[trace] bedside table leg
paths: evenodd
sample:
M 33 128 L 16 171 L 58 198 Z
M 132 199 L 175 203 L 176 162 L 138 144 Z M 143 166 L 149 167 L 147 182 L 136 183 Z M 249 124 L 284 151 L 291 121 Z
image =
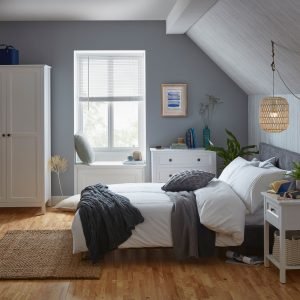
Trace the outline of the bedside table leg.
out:
M 270 266 L 269 259 L 268 260 L 267 255 L 269 255 L 269 223 L 265 221 L 264 226 L 264 265 L 265 267 L 269 267 Z
M 286 248 L 285 241 L 286 231 L 284 230 L 280 230 L 280 282 L 282 283 L 286 283 Z
M 286 283 L 286 270 L 281 268 L 280 269 L 280 282 L 282 283 Z

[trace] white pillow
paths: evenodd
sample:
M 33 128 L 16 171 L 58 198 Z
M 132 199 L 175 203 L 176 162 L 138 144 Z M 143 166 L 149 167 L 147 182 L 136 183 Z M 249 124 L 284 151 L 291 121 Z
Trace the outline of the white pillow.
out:
M 258 167 L 267 169 L 277 167 L 275 166 L 277 158 L 275 157 L 273 157 L 264 161 L 259 161 L 258 159 L 254 158 L 253 157 L 252 162 L 257 162 L 259 163 Z
M 248 161 L 241 157 L 237 157 L 229 164 L 225 167 L 218 179 L 226 182 L 230 179 L 235 170 L 245 165 L 252 165 L 258 167 L 259 163 L 259 161 L 253 161 L 255 160 L 249 161 Z
M 234 171 L 231 177 L 226 181 L 243 201 L 249 212 L 251 213 L 255 212 L 258 208 L 263 206 L 263 198 L 261 192 L 268 190 L 270 185 L 273 181 L 280 180 L 284 178 L 285 170 L 282 170 L 275 167 L 269 169 L 259 168 L 249 165 L 244 165 Z
M 246 208 L 244 204 L 238 196 L 229 185 L 222 181 L 218 180 L 213 180 L 205 187 L 194 191 L 196 198 L 197 206 L 200 219 L 202 224 L 214 231 L 231 236 L 235 243 L 230 242 L 229 245 L 238 245 L 242 243 L 244 238 L 244 234 L 245 216 Z
M 73 211 L 75 212 L 77 208 L 77 206 L 80 200 L 80 194 L 78 194 L 64 199 L 54 206 L 55 209 L 58 209 L 64 211 Z

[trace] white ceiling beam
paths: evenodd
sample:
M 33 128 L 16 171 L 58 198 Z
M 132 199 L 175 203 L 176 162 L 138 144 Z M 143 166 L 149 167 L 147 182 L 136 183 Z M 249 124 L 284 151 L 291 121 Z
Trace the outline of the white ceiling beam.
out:
M 218 0 L 177 0 L 173 8 L 169 14 L 166 21 L 166 34 L 183 34 L 188 31 L 190 27 L 200 19 Z

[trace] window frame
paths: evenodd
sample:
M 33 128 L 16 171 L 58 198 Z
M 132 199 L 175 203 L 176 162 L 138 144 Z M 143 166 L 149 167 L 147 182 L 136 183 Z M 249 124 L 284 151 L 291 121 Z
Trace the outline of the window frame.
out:
M 84 55 L 91 54 L 91 55 L 100 54 L 137 54 L 142 55 L 143 64 L 144 68 L 143 89 L 142 101 L 136 101 L 138 104 L 138 147 L 113 147 L 114 132 L 113 129 L 114 124 L 113 101 L 105 101 L 108 105 L 108 147 L 92 147 L 96 155 L 96 160 L 124 160 L 124 155 L 128 155 L 137 150 L 142 152 L 143 159 L 145 160 L 146 150 L 145 152 L 146 142 L 146 115 L 145 111 L 146 103 L 146 96 L 145 98 L 146 90 L 146 54 L 145 50 L 134 50 L 130 51 L 114 50 L 95 50 L 91 51 L 79 50 L 75 50 L 74 53 L 74 133 L 79 132 L 83 133 L 83 103 L 79 99 L 79 66 L 78 62 L 80 55 Z M 126 102 L 132 102 L 131 100 Z

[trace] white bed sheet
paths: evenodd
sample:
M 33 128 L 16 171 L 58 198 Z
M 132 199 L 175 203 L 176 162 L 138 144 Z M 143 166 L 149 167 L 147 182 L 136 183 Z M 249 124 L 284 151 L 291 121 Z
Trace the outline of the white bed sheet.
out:
M 173 204 L 165 192 L 161 190 L 162 183 L 135 183 L 133 184 L 113 184 L 108 187 L 114 192 L 123 195 L 128 198 L 133 205 L 139 209 L 145 220 L 133 230 L 132 235 L 129 239 L 119 246 L 119 248 L 134 248 L 157 247 L 173 247 L 171 232 L 171 212 Z M 72 224 L 73 244 L 73 253 L 85 252 L 87 250 L 80 217 L 77 210 Z M 216 236 L 216 246 L 234 246 L 236 245 L 231 236 L 229 235 L 217 233 Z M 259 210 L 256 214 L 246 215 L 246 224 L 256 224 L 262 220 L 263 220 L 263 213 Z
M 129 239 L 119 246 L 119 248 L 133 248 L 156 247 L 172 247 L 171 226 L 171 212 L 173 204 L 170 200 L 166 193 L 161 190 L 162 183 L 136 183 L 134 184 L 118 184 L 110 185 L 109 188 L 114 192 L 123 195 L 128 198 L 133 205 L 139 209 L 144 218 L 144 222 L 140 224 L 133 230 L 132 235 Z M 73 253 L 83 252 L 87 250 L 79 213 L 77 210 L 72 224 L 73 244 Z

